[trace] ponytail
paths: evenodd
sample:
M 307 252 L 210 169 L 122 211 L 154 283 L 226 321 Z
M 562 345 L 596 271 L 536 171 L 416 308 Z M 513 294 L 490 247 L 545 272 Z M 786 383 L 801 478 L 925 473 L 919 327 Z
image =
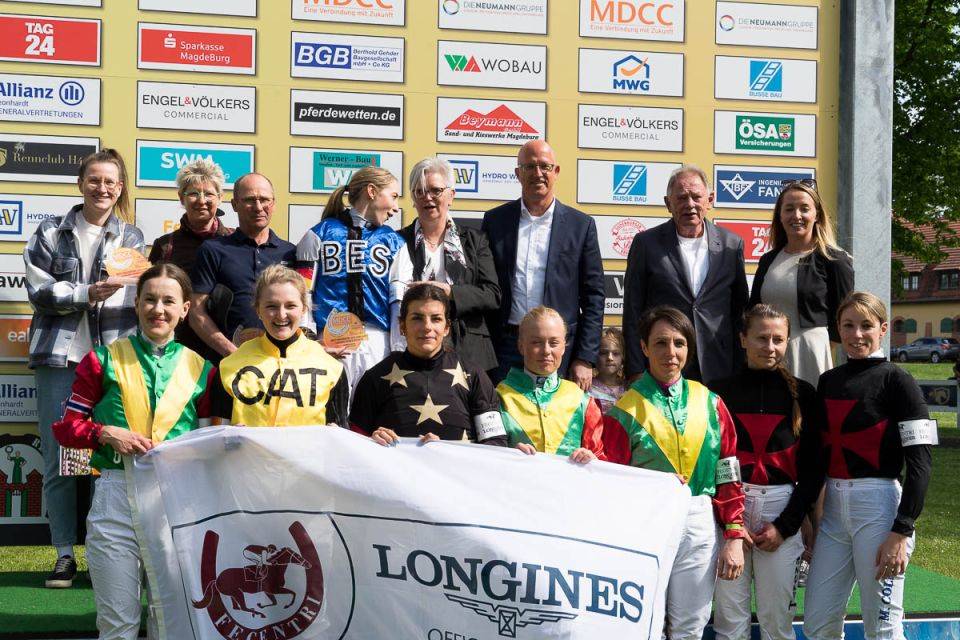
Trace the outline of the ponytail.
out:
M 799 401 L 799 392 L 797 380 L 781 363 L 777 365 L 777 370 L 783 379 L 787 386 L 792 399 L 792 430 L 795 437 L 799 436 L 802 426 L 802 416 Z
M 321 215 L 321 220 L 325 220 L 331 218 L 343 220 L 343 215 L 347 208 L 344 203 L 344 195 L 347 189 L 347 185 L 342 185 L 331 193 Z

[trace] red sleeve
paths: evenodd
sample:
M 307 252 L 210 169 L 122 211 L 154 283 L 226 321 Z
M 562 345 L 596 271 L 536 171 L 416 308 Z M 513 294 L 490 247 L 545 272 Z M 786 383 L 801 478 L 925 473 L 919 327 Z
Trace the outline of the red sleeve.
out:
M 212 402 L 212 397 L 213 391 L 216 385 L 221 385 L 217 367 L 210 367 L 204 392 L 197 400 L 197 419 L 205 419 L 213 417 Z
M 349 426 L 350 430 L 361 435 L 369 437 L 372 435 L 372 432 L 368 432 L 365 428 L 355 423 L 350 422 Z
M 595 399 L 589 398 L 587 403 L 582 434 L 582 441 L 581 446 L 589 450 L 595 454 L 599 460 L 607 460 L 604 450 L 603 437 L 604 426 L 603 421 L 603 416 L 598 403 Z
M 103 379 L 103 368 L 95 350 L 91 351 L 81 361 L 77 367 L 71 393 L 66 402 L 62 419 L 52 425 L 53 434 L 61 445 L 74 448 L 96 448 L 100 445 L 98 439 L 103 428 L 102 424 L 94 422 L 91 418 L 93 407 L 99 402 L 103 395 L 102 383 Z
M 718 485 L 715 496 L 712 500 L 716 517 L 723 529 L 725 539 L 743 538 L 746 534 L 743 527 L 744 497 L 741 483 L 737 481 Z M 721 439 L 720 448 L 720 459 L 736 456 L 736 429 L 731 415 L 720 397 L 714 395 L 720 428 Z
M 629 436 L 624 428 L 619 421 L 609 415 L 601 417 L 603 421 L 602 432 L 602 444 L 605 460 L 616 463 L 626 465 L 630 465 L 632 458 L 632 449 Z

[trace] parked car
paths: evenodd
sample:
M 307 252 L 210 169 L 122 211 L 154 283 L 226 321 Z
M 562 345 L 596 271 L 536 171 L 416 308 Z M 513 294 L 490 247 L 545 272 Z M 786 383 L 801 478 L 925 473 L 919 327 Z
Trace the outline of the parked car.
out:
M 891 360 L 897 360 L 901 362 L 913 361 L 929 361 L 935 363 L 945 360 L 957 360 L 960 353 L 960 341 L 954 338 L 936 337 L 923 337 L 916 339 L 909 344 L 891 349 Z

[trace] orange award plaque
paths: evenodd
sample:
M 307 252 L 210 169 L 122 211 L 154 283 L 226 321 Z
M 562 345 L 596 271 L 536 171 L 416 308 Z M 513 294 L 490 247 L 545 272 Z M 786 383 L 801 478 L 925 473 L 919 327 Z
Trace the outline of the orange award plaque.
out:
M 111 256 L 104 263 L 107 271 L 110 276 L 119 280 L 123 281 L 124 284 L 135 284 L 140 275 L 152 265 L 138 250 L 131 248 L 122 247 L 115 250 Z
M 333 349 L 345 349 L 349 351 L 355 351 L 363 341 L 368 338 L 362 322 L 354 313 L 332 310 L 328 316 L 323 332 L 323 344 L 327 347 Z

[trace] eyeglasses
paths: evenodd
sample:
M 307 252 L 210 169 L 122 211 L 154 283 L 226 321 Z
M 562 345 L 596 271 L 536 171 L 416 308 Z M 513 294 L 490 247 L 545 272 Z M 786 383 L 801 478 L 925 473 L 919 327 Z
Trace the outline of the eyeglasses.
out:
M 272 197 L 257 197 L 252 196 L 241 198 L 240 201 L 245 207 L 255 207 L 258 203 L 264 208 L 272 204 L 276 200 Z
M 802 179 L 796 179 L 782 180 L 781 185 L 784 189 L 790 186 L 799 184 L 800 185 L 805 186 L 814 190 L 817 190 L 817 183 L 816 179 L 812 178 L 806 178 Z
M 523 171 L 528 172 L 532 172 L 538 169 L 545 174 L 553 172 L 557 165 L 550 163 L 524 163 L 517 166 Z
M 205 200 L 213 200 L 219 198 L 220 194 L 215 192 L 207 191 L 202 191 L 192 190 L 184 193 L 184 196 L 189 199 L 194 200 L 202 199 Z
M 92 177 L 84 179 L 85 186 L 92 188 L 97 188 L 102 186 L 110 190 L 115 189 L 120 183 L 112 179 L 106 178 L 95 178 Z
M 418 199 L 425 199 L 429 196 L 431 196 L 435 199 L 439 199 L 451 187 L 435 187 L 437 188 L 425 189 L 418 189 L 413 192 L 414 197 Z

